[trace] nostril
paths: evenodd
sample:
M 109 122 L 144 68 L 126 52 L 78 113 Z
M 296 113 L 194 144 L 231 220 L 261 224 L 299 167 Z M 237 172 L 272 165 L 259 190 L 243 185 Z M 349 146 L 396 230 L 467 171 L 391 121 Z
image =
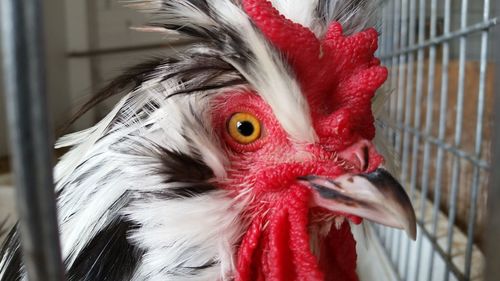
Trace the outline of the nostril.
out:
M 355 154 L 358 159 L 359 163 L 359 167 L 361 171 L 365 171 L 368 169 L 369 159 L 369 148 L 367 145 L 363 145 L 359 150 L 357 150 Z
M 375 151 L 375 149 L 372 143 L 366 140 L 361 140 L 352 145 L 346 149 L 339 153 L 340 158 L 346 161 L 355 168 L 358 172 L 365 172 L 374 167 L 371 166 L 381 164 L 376 162 L 381 162 L 376 159 L 372 159 L 372 155 L 373 156 L 379 155 Z
M 363 166 L 363 171 L 369 170 L 368 169 L 368 163 L 370 163 L 370 148 L 367 146 L 363 146 L 363 152 L 365 156 L 365 164 Z
M 364 158 L 364 162 L 363 169 L 361 170 L 366 171 L 368 169 L 369 159 L 370 161 L 369 157 L 370 153 L 369 151 L 369 147 L 368 146 L 364 146 L 363 148 Z

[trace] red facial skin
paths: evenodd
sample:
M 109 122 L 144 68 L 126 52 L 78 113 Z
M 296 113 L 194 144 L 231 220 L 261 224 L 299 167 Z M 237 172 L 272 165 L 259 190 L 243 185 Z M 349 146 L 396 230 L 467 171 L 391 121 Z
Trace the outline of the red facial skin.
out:
M 244 215 L 250 225 L 239 247 L 236 281 L 257 280 L 330 280 L 345 281 L 358 280 L 355 273 L 356 263 L 355 243 L 347 223 L 339 230 L 332 229 L 329 235 L 322 242 L 320 259 L 311 252 L 309 229 L 316 216 L 324 215 L 325 211 L 311 208 L 311 189 L 297 182 L 298 177 L 314 174 L 333 178 L 348 172 L 354 173 L 373 170 L 381 164 L 382 158 L 370 147 L 369 160 L 366 165 L 356 162 L 356 158 L 349 159 L 351 145 L 361 139 L 360 133 L 349 142 L 343 142 L 342 147 L 335 144 L 327 144 L 323 141 L 317 144 L 299 145 L 290 140 L 266 103 L 254 93 L 232 93 L 213 102 L 220 107 L 214 114 L 215 127 L 229 149 L 231 166 L 227 176 L 229 180 L 220 184 L 223 188 L 238 192 L 250 192 L 253 199 Z M 239 144 L 229 134 L 226 127 L 228 119 L 236 112 L 251 113 L 259 119 L 262 125 L 262 136 L 255 142 L 248 145 Z M 335 155 L 344 155 L 349 164 L 343 164 L 344 160 Z M 336 136 L 330 135 L 319 138 L 326 140 Z M 352 219 L 359 222 L 359 218 L 353 217 Z
M 370 142 L 375 136 L 374 117 L 371 110 L 371 101 L 377 88 L 386 80 L 387 71 L 374 56 L 377 45 L 377 33 L 373 28 L 346 38 L 339 23 L 332 24 L 324 38 L 319 39 L 309 30 L 284 18 L 265 0 L 242 0 L 243 8 L 263 34 L 286 56 L 296 75 L 309 105 L 313 122 L 319 141 L 312 144 L 297 144 L 290 140 L 266 103 L 254 93 L 231 93 L 213 102 L 218 106 L 213 118 L 215 127 L 228 147 L 231 165 L 227 181 L 220 183 L 221 187 L 237 192 L 244 192 L 253 199 L 244 214 L 249 226 L 243 237 L 237 255 L 237 281 L 269 280 L 273 281 L 304 280 L 357 281 L 355 241 L 346 222 L 338 231 L 334 226 L 320 242 L 321 248 L 318 256 L 313 255 L 310 244 L 310 230 L 314 224 L 325 222 L 318 217 L 325 217 L 325 210 L 319 210 L 311 206 L 312 190 L 298 183 L 298 176 L 317 175 L 334 178 L 346 173 L 373 172 L 384 160 L 374 149 Z M 234 141 L 227 132 L 226 124 L 229 118 L 236 112 L 246 112 L 255 115 L 261 122 L 263 131 L 260 139 L 250 145 L 242 145 Z M 355 155 L 360 145 L 366 145 L 368 158 L 359 160 Z

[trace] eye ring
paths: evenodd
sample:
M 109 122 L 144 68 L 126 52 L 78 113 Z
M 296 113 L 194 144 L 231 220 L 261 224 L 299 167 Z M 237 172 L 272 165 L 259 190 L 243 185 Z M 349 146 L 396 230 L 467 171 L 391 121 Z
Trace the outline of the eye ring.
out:
M 227 123 L 227 130 L 230 136 L 237 142 L 244 145 L 253 143 L 258 140 L 261 136 L 261 132 L 262 130 L 260 121 L 253 115 L 249 113 L 234 113 L 231 117 Z

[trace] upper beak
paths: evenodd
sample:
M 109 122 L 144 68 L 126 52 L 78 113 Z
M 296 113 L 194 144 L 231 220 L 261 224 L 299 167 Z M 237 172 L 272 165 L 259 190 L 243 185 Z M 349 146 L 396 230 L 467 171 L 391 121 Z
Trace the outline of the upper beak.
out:
M 385 170 L 380 168 L 370 173 L 352 175 L 352 174 L 343 175 L 337 178 L 333 179 L 317 176 L 307 176 L 299 179 L 304 183 L 316 191 L 314 197 L 314 202 L 319 206 L 335 212 L 353 215 L 360 217 L 385 225 L 405 230 L 410 237 L 414 240 L 416 239 L 416 217 L 410 200 L 403 188 L 395 178 Z

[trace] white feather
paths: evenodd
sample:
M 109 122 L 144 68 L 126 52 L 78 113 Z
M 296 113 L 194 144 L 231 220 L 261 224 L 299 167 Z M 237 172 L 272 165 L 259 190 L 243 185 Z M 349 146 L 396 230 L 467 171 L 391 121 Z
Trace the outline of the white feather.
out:
M 119 110 L 123 107 L 129 96 L 128 94 L 120 101 L 110 113 L 95 126 L 87 130 L 61 138 L 61 140 L 56 143 L 56 148 L 69 146 L 78 144 L 79 145 L 63 156 L 61 160 L 54 170 L 54 177 L 56 182 L 62 180 L 67 175 L 72 174 L 73 170 L 82 159 L 84 159 L 88 152 L 99 138 L 108 128 L 110 124 L 115 117 Z
M 297 80 L 292 76 L 287 64 L 281 55 L 273 51 L 268 42 L 254 27 L 251 23 L 247 15 L 237 6 L 228 0 L 223 1 L 217 0 L 209 0 L 210 4 L 217 13 L 219 17 L 225 21 L 228 25 L 232 26 L 241 33 L 241 38 L 246 41 L 246 46 L 250 48 L 255 57 L 255 61 L 252 61 L 248 70 L 246 65 L 242 65 L 238 62 L 233 60 L 228 60 L 232 65 L 239 70 L 256 90 L 259 95 L 268 103 L 279 122 L 292 139 L 298 142 L 307 143 L 316 141 L 317 137 L 312 125 L 312 122 L 307 102 L 301 90 Z
M 236 250 L 236 243 L 243 232 L 239 219 L 241 206 L 235 205 L 235 201 L 224 191 L 200 197 L 180 200 L 170 200 L 167 205 L 163 200 L 147 199 L 137 201 L 124 211 L 130 219 L 141 223 L 142 227 L 132 233 L 131 239 L 147 251 L 142 267 L 137 271 L 134 280 L 143 280 L 147 278 L 153 278 L 147 280 L 222 280 L 232 280 L 234 269 L 233 254 Z M 201 275 L 179 274 L 171 274 L 179 271 L 179 267 L 199 267 L 213 262 L 218 264 L 210 270 L 204 271 Z
M 276 9 L 283 15 L 287 18 L 292 21 L 300 24 L 305 27 L 312 28 L 315 21 L 317 17 L 316 9 L 318 5 L 318 0 L 272 0 L 271 2 Z

